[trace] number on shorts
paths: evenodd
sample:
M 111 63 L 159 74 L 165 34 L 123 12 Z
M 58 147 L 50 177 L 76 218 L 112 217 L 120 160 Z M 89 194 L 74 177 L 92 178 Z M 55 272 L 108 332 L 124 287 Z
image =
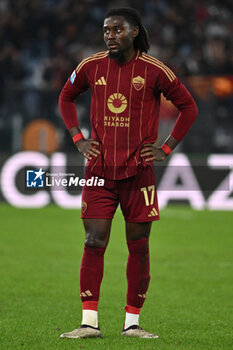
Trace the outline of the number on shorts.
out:
M 146 187 L 142 187 L 141 190 L 143 192 L 146 206 L 152 205 L 154 203 L 155 189 L 155 185 L 153 185 Z M 149 197 L 148 192 L 151 191 L 151 197 L 149 202 Z

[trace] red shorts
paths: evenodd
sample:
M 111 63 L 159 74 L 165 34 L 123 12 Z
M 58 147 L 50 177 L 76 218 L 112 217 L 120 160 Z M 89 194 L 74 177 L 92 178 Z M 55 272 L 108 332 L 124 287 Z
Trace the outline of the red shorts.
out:
M 154 167 L 152 166 L 139 166 L 137 175 L 123 180 L 114 180 L 104 179 L 104 186 L 84 186 L 82 193 L 82 199 L 81 218 L 97 218 L 112 219 L 119 203 L 124 216 L 124 217 L 127 222 L 150 222 L 159 219 L 159 213 L 156 189 Z M 89 168 L 87 166 L 85 173 L 85 179 L 91 178 L 94 174 L 90 172 Z

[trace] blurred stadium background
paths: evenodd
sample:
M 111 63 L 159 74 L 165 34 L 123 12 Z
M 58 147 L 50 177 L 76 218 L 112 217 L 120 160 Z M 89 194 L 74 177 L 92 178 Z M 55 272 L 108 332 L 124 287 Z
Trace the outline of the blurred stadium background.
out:
M 115 1 L 77 0 L 49 0 L 45 1 L 35 0 L 0 0 L 0 73 L 1 77 L 0 94 L 0 168 L 16 153 L 27 151 L 43 152 L 49 156 L 61 152 L 77 156 L 73 143 L 65 128 L 58 109 L 58 96 L 66 80 L 80 61 L 84 58 L 98 51 L 105 49 L 101 30 L 104 13 L 111 7 L 116 7 Z M 224 154 L 224 164 L 231 166 L 233 150 L 233 122 L 232 118 L 233 102 L 232 96 L 233 86 L 233 58 L 232 47 L 233 29 L 232 22 L 233 14 L 231 0 L 206 0 L 168 1 L 164 0 L 132 1 L 118 1 L 117 6 L 131 6 L 139 11 L 149 34 L 151 45 L 150 54 L 161 60 L 171 68 L 186 85 L 194 96 L 199 110 L 198 118 L 187 136 L 176 151 L 199 158 L 201 164 L 211 163 L 216 165 L 220 161 L 207 161 L 210 154 Z M 170 104 L 163 101 L 161 110 L 159 144 L 171 129 L 178 111 Z M 81 127 L 86 136 L 90 134 L 89 111 L 90 97 L 88 93 L 80 97 L 77 102 Z M 0 200 L 10 201 L 6 193 L 8 185 L 4 174 L 2 178 Z
M 0 141 L 2 150 L 14 152 L 29 147 L 22 144 L 25 128 L 29 123 L 39 118 L 50 121 L 58 131 L 60 136 L 57 149 L 66 151 L 74 148 L 64 134 L 64 128 L 57 106 L 58 95 L 68 76 L 82 59 L 98 51 L 105 49 L 101 30 L 104 13 L 110 7 L 115 6 L 115 1 L 95 1 L 57 0 L 39 1 L 17 0 L 19 1 L 0 0 L 0 38 L 1 52 L 0 61 L 1 83 L 1 134 Z M 233 152 L 233 126 L 231 113 L 232 109 L 232 67 L 233 63 L 232 44 L 232 2 L 227 0 L 203 1 L 188 0 L 175 2 L 162 0 L 156 1 L 118 1 L 117 6 L 129 5 L 139 10 L 149 34 L 151 45 L 150 53 L 170 66 L 178 76 L 184 80 L 195 95 L 199 109 L 199 117 L 194 129 L 182 146 L 184 151 L 201 152 Z M 80 101 L 81 106 L 80 117 L 82 126 L 88 128 L 88 105 L 85 98 Z

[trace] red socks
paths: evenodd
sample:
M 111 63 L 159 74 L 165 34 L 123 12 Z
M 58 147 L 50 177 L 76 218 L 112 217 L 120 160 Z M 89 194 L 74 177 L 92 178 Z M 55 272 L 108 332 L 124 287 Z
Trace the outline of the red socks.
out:
M 128 284 L 127 297 L 127 301 L 126 312 L 135 313 L 139 313 L 142 306 L 144 302 L 146 297 L 146 293 L 148 289 L 150 279 L 149 270 L 149 251 L 148 238 L 134 241 L 127 241 L 129 252 L 128 260 L 127 265 L 127 278 Z M 136 310 L 132 312 L 131 308 Z
M 149 270 L 149 253 L 148 238 L 134 241 L 127 241 L 129 252 L 127 267 L 127 279 L 128 283 L 126 312 L 134 314 L 139 314 L 146 297 L 146 293 L 148 289 L 150 279 Z M 81 264 L 80 277 L 80 294 L 83 305 L 83 309 L 96 310 L 97 312 L 101 281 L 103 277 L 105 248 L 93 248 L 85 245 Z
M 104 258 L 105 248 L 93 248 L 85 245 L 81 264 L 80 275 L 80 293 L 81 299 L 83 303 L 83 309 L 97 310 L 101 282 L 103 277 L 104 263 Z

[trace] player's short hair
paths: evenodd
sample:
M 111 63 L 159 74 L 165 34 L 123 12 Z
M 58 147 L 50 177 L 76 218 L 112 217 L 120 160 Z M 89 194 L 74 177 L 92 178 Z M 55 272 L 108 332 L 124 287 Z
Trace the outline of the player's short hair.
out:
M 104 18 L 107 18 L 111 16 L 120 16 L 124 17 L 127 22 L 134 26 L 138 26 L 139 30 L 139 32 L 138 36 L 134 39 L 134 47 L 136 50 L 140 50 L 142 52 L 148 52 L 148 51 L 150 47 L 148 35 L 146 28 L 143 25 L 141 21 L 141 17 L 137 11 L 131 8 L 114 8 L 116 9 L 111 9 L 106 13 Z

